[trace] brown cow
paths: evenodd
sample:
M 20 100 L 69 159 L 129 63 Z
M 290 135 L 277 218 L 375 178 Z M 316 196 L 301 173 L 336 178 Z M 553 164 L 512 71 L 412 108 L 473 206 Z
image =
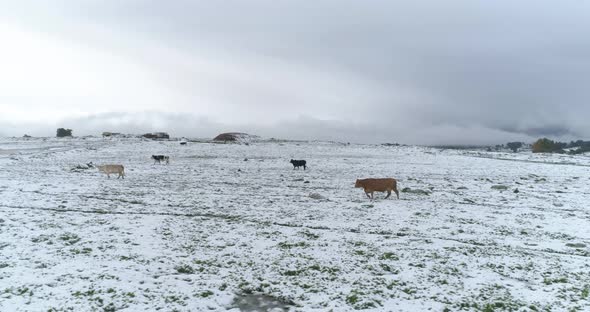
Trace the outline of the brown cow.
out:
M 387 196 L 384 198 L 387 199 L 391 195 L 391 191 L 394 191 L 399 199 L 399 193 L 397 189 L 397 181 L 392 178 L 377 178 L 379 179 L 372 178 L 367 179 L 357 179 L 355 185 L 356 188 L 364 188 L 364 191 L 369 198 L 371 199 L 375 198 L 373 193 L 376 191 L 381 192 L 387 192 Z
M 107 177 L 110 178 L 110 174 L 118 174 L 118 175 L 117 179 L 122 178 L 124 179 L 125 174 L 124 171 L 124 166 L 120 165 L 98 165 L 100 166 L 96 166 L 100 172 L 107 174 Z

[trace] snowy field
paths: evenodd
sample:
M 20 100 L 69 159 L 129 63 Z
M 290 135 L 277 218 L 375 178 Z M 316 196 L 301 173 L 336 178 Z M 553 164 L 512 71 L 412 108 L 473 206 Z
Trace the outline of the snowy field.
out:
M 346 145 L 333 143 L 261 142 L 248 145 L 193 143 L 183 146 L 173 141 L 157 142 L 134 139 L 0 139 L 0 311 L 257 311 L 346 311 L 356 309 L 383 311 L 550 311 L 590 311 L 590 156 L 516 154 L 370 145 Z M 383 199 L 384 193 L 376 193 L 376 201 L 367 199 L 361 189 L 354 189 L 355 178 L 392 177 L 399 179 L 400 199 Z M 108 178 L 94 169 L 70 169 L 92 161 L 96 164 L 124 164 L 126 179 Z M 171 155 L 170 165 L 153 165 L 151 154 Z M 307 159 L 308 170 L 293 170 L 289 159 Z M 312 199 L 310 193 L 318 193 L 326 198 Z

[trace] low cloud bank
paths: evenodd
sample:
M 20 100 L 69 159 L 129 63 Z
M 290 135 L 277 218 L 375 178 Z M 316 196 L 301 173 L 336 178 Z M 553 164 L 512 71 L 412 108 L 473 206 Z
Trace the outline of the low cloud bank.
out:
M 531 142 L 542 136 L 560 140 L 585 139 L 576 135 L 575 131 L 562 127 L 551 126 L 534 128 L 490 128 L 478 125 L 461 125 L 443 124 L 421 125 L 398 123 L 363 123 L 339 120 L 322 120 L 306 116 L 301 116 L 288 120 L 282 120 L 268 125 L 234 124 L 221 123 L 206 117 L 179 113 L 153 112 L 133 113 L 113 112 L 66 119 L 58 123 L 38 124 L 28 123 L 12 124 L 4 121 L 0 129 L 0 136 L 21 136 L 25 134 L 36 136 L 54 136 L 57 127 L 72 128 L 75 136 L 98 135 L 105 131 L 138 134 L 161 131 L 167 132 L 174 137 L 211 138 L 221 132 L 238 131 L 259 135 L 265 138 L 276 138 L 306 140 L 320 140 L 359 143 L 376 143 L 395 142 L 409 144 L 432 145 L 460 144 L 469 145 L 484 145 L 504 143 L 511 141 Z

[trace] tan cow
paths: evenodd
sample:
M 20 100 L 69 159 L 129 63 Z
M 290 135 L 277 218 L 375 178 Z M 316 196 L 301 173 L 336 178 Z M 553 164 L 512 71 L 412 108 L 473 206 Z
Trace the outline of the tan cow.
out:
M 100 172 L 107 174 L 107 177 L 110 178 L 110 174 L 118 174 L 117 180 L 119 178 L 123 178 L 123 180 L 125 175 L 124 170 L 124 166 L 122 165 L 114 165 L 110 164 L 112 165 L 100 165 L 96 166 Z
M 364 188 L 365 195 L 371 199 L 375 198 L 373 193 L 376 191 L 381 192 L 387 192 L 387 196 L 384 198 L 387 199 L 391 195 L 391 191 L 394 191 L 399 199 L 399 193 L 397 189 L 397 181 L 392 178 L 370 178 L 368 179 L 357 179 L 355 185 L 356 188 Z

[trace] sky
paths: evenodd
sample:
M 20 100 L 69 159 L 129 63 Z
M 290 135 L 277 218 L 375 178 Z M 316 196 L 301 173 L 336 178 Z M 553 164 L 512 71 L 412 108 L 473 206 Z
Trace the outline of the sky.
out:
M 131 133 L 165 131 L 176 137 L 211 137 L 221 132 L 238 131 L 274 138 L 330 140 L 365 143 L 396 142 L 410 144 L 493 144 L 514 141 L 531 142 L 542 136 L 561 140 L 590 138 L 590 16 L 590 1 L 501 0 L 493 1 L 454 0 L 378 1 L 317 0 L 189 1 L 98 0 L 0 1 L 0 136 L 53 136 L 57 127 L 72 128 L 75 135 L 92 135 L 107 131 Z

